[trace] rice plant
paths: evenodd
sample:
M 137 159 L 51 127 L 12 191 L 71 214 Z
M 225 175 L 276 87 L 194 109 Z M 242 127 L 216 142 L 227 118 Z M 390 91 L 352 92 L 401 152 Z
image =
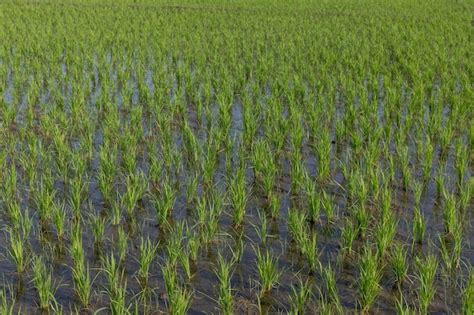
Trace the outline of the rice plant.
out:
M 255 249 L 257 269 L 259 277 L 260 289 L 259 296 L 262 297 L 268 292 L 276 286 L 281 275 L 281 271 L 278 270 L 278 265 L 276 260 L 271 253 L 267 251 L 263 253 L 260 249 Z
M 52 221 L 54 226 L 56 230 L 57 235 L 59 239 L 64 239 L 65 233 L 66 223 L 66 219 L 67 213 L 64 204 L 59 204 L 59 205 L 55 203 L 53 206 L 52 211 Z
M 464 314 L 468 314 L 473 313 L 471 312 L 474 311 L 474 273 L 472 269 L 472 267 L 469 271 L 468 278 L 463 290 L 462 305 L 462 313 Z
M 46 266 L 42 257 L 36 256 L 33 261 L 32 271 L 33 275 L 33 284 L 37 293 L 38 299 L 38 305 L 40 309 L 44 310 L 48 310 L 53 308 L 56 302 L 54 294 L 55 294 L 55 289 L 52 277 L 51 272 Z
M 423 314 L 427 314 L 429 309 L 430 304 L 433 298 L 436 291 L 434 284 L 438 263 L 436 257 L 432 255 L 428 255 L 427 257 L 423 258 L 417 257 L 415 261 L 417 269 L 417 278 L 419 282 L 418 295 L 420 306 L 420 310 Z
M 117 254 L 119 261 L 119 262 L 123 262 L 125 259 L 127 255 L 128 249 L 128 236 L 126 231 L 121 227 L 119 227 L 117 233 L 117 237 L 115 245 L 116 246 Z
M 320 221 L 319 220 L 320 210 L 321 203 L 319 194 L 317 192 L 315 183 L 310 180 L 312 179 L 308 179 L 306 180 L 307 184 L 305 186 L 305 192 L 307 197 L 308 207 L 308 216 L 312 223 Z
M 391 255 L 391 268 L 395 277 L 396 283 L 398 287 L 401 287 L 404 281 L 408 274 L 408 265 L 406 251 L 403 245 L 399 244 L 395 244 L 392 248 Z
M 347 220 L 341 232 L 341 238 L 340 245 L 341 249 L 344 254 L 351 255 L 353 252 L 353 245 L 358 235 L 358 230 L 353 223 L 349 220 Z
M 456 224 L 457 217 L 456 209 L 457 207 L 455 198 L 453 195 L 445 193 L 445 202 L 443 214 L 443 219 L 445 227 L 445 230 L 447 234 L 452 234 Z
M 336 311 L 336 312 L 340 313 L 342 310 L 342 306 L 340 302 L 339 294 L 337 289 L 336 278 L 335 273 L 330 264 L 325 267 L 321 267 L 321 276 L 323 279 L 325 290 L 326 296 L 326 300 L 325 300 L 328 305 L 332 305 Z
M 423 215 L 422 215 L 420 210 L 418 207 L 414 207 L 414 214 L 412 226 L 413 232 L 413 241 L 419 244 L 422 244 L 423 242 L 424 237 L 426 229 L 426 226 Z
M 290 309 L 289 314 L 305 314 L 305 308 L 306 304 L 312 295 L 312 286 L 308 280 L 304 282 L 302 279 L 298 279 L 298 284 L 291 287 L 292 291 L 289 299 L 290 301 Z
M 104 218 L 99 215 L 92 214 L 90 218 L 90 224 L 92 231 L 92 232 L 94 239 L 94 244 L 99 245 L 103 243 L 105 231 L 105 226 L 106 222 Z
M 244 219 L 245 214 L 245 210 L 248 197 L 248 194 L 246 190 L 245 173 L 244 169 L 240 168 L 235 172 L 233 177 L 230 183 L 229 191 L 231 203 L 234 211 L 233 214 L 233 218 L 234 222 L 237 226 L 242 224 Z
M 396 231 L 398 223 L 394 217 L 389 211 L 381 219 L 376 228 L 375 232 L 376 244 L 379 257 L 383 257 L 385 253 L 392 243 L 395 236 Z
M 263 246 L 264 245 L 265 245 L 269 236 L 268 233 L 268 221 L 266 215 L 266 214 L 259 210 L 258 215 L 260 223 L 259 225 L 255 225 L 255 230 Z
M 186 314 L 190 306 L 193 296 L 193 292 L 188 289 L 184 287 L 180 284 L 176 274 L 175 266 L 174 266 L 168 262 L 162 267 L 162 271 L 165 283 L 166 290 L 168 297 L 168 302 L 167 306 L 170 314 Z
M 368 312 L 375 301 L 379 293 L 380 289 L 381 270 L 379 269 L 378 256 L 371 248 L 366 245 L 360 259 L 359 272 L 359 276 L 357 284 L 358 288 L 359 298 L 359 303 L 360 307 L 363 312 Z
M 124 274 L 113 255 L 109 255 L 104 257 L 102 261 L 102 266 L 101 271 L 105 274 L 107 281 L 107 285 L 106 292 L 109 299 L 109 308 L 112 314 L 127 314 L 129 311 L 131 305 L 127 306 L 126 298 L 127 292 L 127 283 Z
M 317 236 L 315 232 L 311 232 L 313 233 L 307 233 L 305 237 L 303 239 L 301 245 L 300 243 L 301 249 L 301 251 L 305 257 L 307 261 L 309 268 L 310 272 L 315 273 L 319 265 L 319 256 L 317 244 Z
M 176 196 L 175 195 L 176 193 L 174 189 L 170 184 L 169 181 L 164 181 L 163 187 L 162 187 L 159 195 L 153 195 L 152 200 L 155 205 L 156 213 L 156 218 L 159 225 L 161 226 L 165 225 L 174 205 Z
M 399 315 L 413 315 L 417 314 L 416 310 L 410 308 L 409 306 L 403 298 L 402 293 L 400 297 L 397 301 L 396 304 L 396 313 Z
M 142 285 L 146 285 L 148 283 L 149 275 L 149 270 L 152 263 L 155 258 L 158 248 L 158 244 L 153 245 L 149 238 L 146 239 L 142 238 L 139 247 L 139 251 L 138 262 L 139 266 L 137 275 L 139 280 Z
M 21 276 L 25 271 L 27 267 L 29 261 L 28 256 L 26 249 L 26 241 L 23 236 L 19 233 L 11 230 L 8 231 L 10 241 L 9 242 L 9 248 L 7 251 L 9 258 L 13 261 L 15 265 L 16 271 Z
M 14 296 L 8 296 L 5 289 L 1 289 L 3 290 L 0 290 L 0 313 L 6 315 L 13 315 L 15 310 L 15 300 Z M 17 313 L 18 315 L 21 311 L 21 308 L 19 309 Z
M 222 313 L 228 315 L 233 314 L 234 305 L 231 284 L 232 270 L 232 262 L 226 261 L 224 257 L 219 253 L 217 263 L 217 268 L 215 272 L 218 278 L 218 302 Z

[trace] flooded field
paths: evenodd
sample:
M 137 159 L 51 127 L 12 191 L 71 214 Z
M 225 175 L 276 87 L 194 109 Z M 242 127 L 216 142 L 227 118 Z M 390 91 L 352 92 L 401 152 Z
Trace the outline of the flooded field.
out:
M 473 210 L 474 78 L 473 1 L 297 1 L 290 6 L 281 0 L 243 1 L 59 0 L 43 2 L 21 1 L 0 3 L 0 304 L 0 314 L 344 314 L 351 313 L 442 314 L 474 314 L 474 219 Z

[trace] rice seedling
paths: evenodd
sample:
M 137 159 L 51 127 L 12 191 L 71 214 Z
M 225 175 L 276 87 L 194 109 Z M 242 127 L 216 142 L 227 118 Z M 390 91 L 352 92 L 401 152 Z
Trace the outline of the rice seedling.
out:
M 401 294 L 399 299 L 397 300 L 396 305 L 396 313 L 399 315 L 413 315 L 417 314 L 417 312 L 409 307 L 406 302 L 403 298 L 403 295 Z
M 267 250 L 264 254 L 260 249 L 254 249 L 256 254 L 257 271 L 259 276 L 260 288 L 259 296 L 262 297 L 277 285 L 279 279 L 281 275 L 281 271 L 278 270 L 277 262 L 275 258 Z
M 198 199 L 198 184 L 199 186 L 198 177 L 196 176 L 191 176 L 189 180 L 187 181 L 186 186 L 186 198 L 188 203 L 191 203 Z
M 186 276 L 187 280 L 189 280 L 192 278 L 193 274 L 192 270 L 191 269 L 190 258 L 190 254 L 188 250 L 187 249 L 183 249 L 185 250 L 182 250 L 178 257 L 178 259 L 183 270 Z
M 301 251 L 305 257 L 307 261 L 309 268 L 310 272 L 312 273 L 316 272 L 317 268 L 319 264 L 319 257 L 317 245 L 317 237 L 315 231 L 310 234 L 311 235 L 305 234 L 306 235 L 303 239 L 301 244 L 300 245 Z
M 92 281 L 90 273 L 89 265 L 84 265 L 84 262 L 75 262 L 75 266 L 72 269 L 72 274 L 76 293 L 83 307 L 86 308 L 89 306 L 91 293 L 92 289 Z
M 452 242 L 449 242 L 447 238 L 442 236 L 443 235 L 438 235 L 440 246 L 440 251 L 441 257 L 444 263 L 445 270 L 449 276 L 456 268 L 459 268 L 461 260 L 462 242 L 462 228 L 461 224 L 457 223 L 455 228 L 453 232 Z
M 429 137 L 428 136 L 425 140 L 424 144 L 422 145 L 423 149 L 421 161 L 424 181 L 425 180 L 426 181 L 430 178 L 433 162 L 433 158 L 434 148 L 432 143 L 431 142 Z
M 342 307 L 337 289 L 335 273 L 330 264 L 325 267 L 321 266 L 321 276 L 323 280 L 325 289 L 326 296 L 326 300 L 325 300 L 328 305 L 332 305 L 335 309 L 338 314 L 342 311 Z
M 419 207 L 415 206 L 414 210 L 414 214 L 412 226 L 413 230 L 413 241 L 419 244 L 423 244 L 424 235 L 426 230 L 426 226 L 423 215 L 422 215 L 420 210 Z
M 122 205 L 126 212 L 129 220 L 134 220 L 134 211 L 136 207 L 139 200 L 141 200 L 147 190 L 147 182 L 145 176 L 142 172 L 136 173 L 138 174 L 133 173 L 126 178 L 126 185 L 127 189 L 122 197 L 121 202 L 122 200 Z
M 304 165 L 303 158 L 301 157 L 301 153 L 298 152 L 300 151 L 294 151 L 293 150 L 291 160 L 292 158 L 291 165 L 291 189 L 294 193 L 295 195 L 299 195 L 296 192 L 302 191 L 304 186 L 305 181 L 305 177 L 307 177 Z
M 4 183 L 2 186 L 2 199 L 6 200 L 8 203 L 8 201 L 12 201 L 16 198 L 17 194 L 18 181 L 16 168 L 14 164 L 11 164 L 7 172 L 5 172 L 4 179 Z
M 306 305 L 308 300 L 311 299 L 312 293 L 312 288 L 311 284 L 307 279 L 304 283 L 303 280 L 299 278 L 298 280 L 298 284 L 291 287 L 292 291 L 289 299 L 290 301 L 290 309 L 289 314 L 304 314 Z
M 327 219 L 330 223 L 334 221 L 334 218 L 336 214 L 335 211 L 335 202 L 334 197 L 323 191 L 321 198 L 321 204 Z
M 15 265 L 16 271 L 20 275 L 24 273 L 27 267 L 28 263 L 28 259 L 26 249 L 26 241 L 23 236 L 16 232 L 12 230 L 8 230 L 9 238 L 10 239 L 9 244 L 8 255 Z
M 41 185 L 38 191 L 35 192 L 34 197 L 35 202 L 36 210 L 38 214 L 40 221 L 44 223 L 50 219 L 51 215 L 51 210 L 54 206 L 55 191 L 49 190 L 45 184 L 45 186 Z
M 346 254 L 350 256 L 353 252 L 353 245 L 358 235 L 358 231 L 354 224 L 349 220 L 347 220 L 343 227 L 341 231 L 341 239 L 340 244 L 341 250 L 344 255 L 346 255 Z
M 69 184 L 70 188 L 70 193 L 69 204 L 72 210 L 74 217 L 78 220 L 81 216 L 81 207 L 84 199 L 87 194 L 87 191 L 89 184 L 87 181 L 79 177 L 75 177 L 77 178 L 72 179 Z
M 33 284 L 36 290 L 38 296 L 39 308 L 43 310 L 47 310 L 52 308 L 55 303 L 55 290 L 52 277 L 50 270 L 46 267 L 42 257 L 38 256 L 34 258 L 33 263 L 32 269 L 33 275 Z
M 64 204 L 59 204 L 55 203 L 53 204 L 52 213 L 52 222 L 56 230 L 57 235 L 59 239 L 64 239 L 65 230 L 66 218 L 67 214 L 66 209 Z
M 175 268 L 171 263 L 167 262 L 163 267 L 162 265 L 162 271 L 165 283 L 166 290 L 168 297 L 168 303 L 167 307 L 170 314 L 185 314 L 189 308 L 193 297 L 193 292 L 179 284 Z
M 99 188 L 101 192 L 103 198 L 106 202 L 110 203 L 113 197 L 112 195 L 114 187 L 114 182 L 116 174 L 116 167 L 115 165 L 117 157 L 117 150 L 114 146 L 110 145 L 103 145 L 99 152 L 100 168 L 99 166 L 98 178 Z
M 101 245 L 103 242 L 105 231 L 105 225 L 106 223 L 105 218 L 101 217 L 100 215 L 92 214 L 89 219 L 92 232 L 94 239 L 94 244 L 97 245 Z
M 20 222 L 22 214 L 18 201 L 13 200 L 9 202 L 8 202 L 5 208 L 6 212 L 7 213 L 9 218 L 12 222 L 14 226 L 19 227 L 20 227 Z
M 261 211 L 258 212 L 259 221 L 260 225 L 254 225 L 255 230 L 262 244 L 262 245 L 266 245 L 268 237 L 269 237 L 268 232 L 268 221 L 266 215 L 266 214 Z
M 464 287 L 463 289 L 462 306 L 462 314 L 471 314 L 474 309 L 474 273 L 472 269 L 472 267 L 469 271 L 467 282 Z
M 392 243 L 394 239 L 398 223 L 391 212 L 386 212 L 382 217 L 376 227 L 375 234 L 376 244 L 379 257 L 383 257 L 386 251 Z
M 187 239 L 187 249 L 189 253 L 190 257 L 190 259 L 194 262 L 196 262 L 198 258 L 199 252 L 201 248 L 201 241 L 198 234 L 192 231 L 188 228 L 187 233 L 186 231 Z
M 418 295 L 420 306 L 420 310 L 423 314 L 427 314 L 429 309 L 430 304 L 433 298 L 436 291 L 434 284 L 435 277 L 438 264 L 436 257 L 432 255 L 428 255 L 427 257 L 423 258 L 418 257 L 415 259 L 417 270 L 417 278 L 419 281 Z
M 362 238 L 366 238 L 366 233 L 368 226 L 370 218 L 370 215 L 366 207 L 357 205 L 358 206 L 354 206 L 355 209 L 353 209 L 355 218 L 356 220 L 356 230 L 360 232 L 359 233 Z
M 85 260 L 85 254 L 82 239 L 82 227 L 77 223 L 72 227 L 71 238 L 71 243 L 70 252 L 73 263 L 72 270 L 72 274 L 75 290 L 75 292 L 84 308 L 88 307 L 90 301 L 90 297 L 92 286 L 92 282 L 89 267 Z
M 317 145 L 316 144 L 316 149 L 318 157 L 319 164 L 318 165 L 319 178 L 323 180 L 329 176 L 330 172 L 331 145 L 329 137 L 329 130 L 323 128 L 323 131 Z
M 408 274 L 408 264 L 406 254 L 404 247 L 400 244 L 397 244 L 392 247 L 391 256 L 391 268 L 395 277 L 395 280 L 398 287 L 402 287 L 404 281 Z
M 447 234 L 452 234 L 456 224 L 457 217 L 458 217 L 456 209 L 457 208 L 456 201 L 455 197 L 453 195 L 445 193 L 445 203 L 443 213 L 443 219 L 445 227 L 445 230 Z
M 149 275 L 149 270 L 152 263 L 155 258 L 158 248 L 158 244 L 153 245 L 149 238 L 145 239 L 141 238 L 139 249 L 138 264 L 139 264 L 137 276 L 143 287 L 148 283 Z
M 238 235 L 234 237 L 235 249 L 231 249 L 232 255 L 232 259 L 234 263 L 240 263 L 242 260 L 242 258 L 245 246 L 244 241 L 244 236 L 242 232 L 240 232 L 237 234 Z
M 233 314 L 234 304 L 233 300 L 231 284 L 232 270 L 232 261 L 226 261 L 224 257 L 219 253 L 217 260 L 217 267 L 215 272 L 218 278 L 218 302 L 222 313 L 228 315 Z
M 268 201 L 271 218 L 276 219 L 279 217 L 280 213 L 280 198 L 277 193 L 272 192 L 268 197 L 269 201 Z
M 461 185 L 464 181 L 466 171 L 468 168 L 468 153 L 467 148 L 468 147 L 463 144 L 461 139 L 458 139 L 458 141 L 456 141 L 455 148 L 455 154 L 456 158 L 455 161 L 455 165 L 457 176 L 458 181 Z
M 101 271 L 106 275 L 107 281 L 107 285 L 106 292 L 108 296 L 110 303 L 109 307 L 112 314 L 127 314 L 131 306 L 126 304 L 127 287 L 127 283 L 124 274 L 123 270 L 121 270 L 115 259 L 112 254 L 103 258 Z
M 15 310 L 15 300 L 14 296 L 7 296 L 6 290 L 2 289 L 1 291 L 0 289 L 0 313 L 6 315 L 13 315 Z M 21 311 L 21 308 L 19 309 L 17 313 L 18 315 Z
M 415 199 L 415 205 L 419 207 L 421 203 L 421 198 L 423 191 L 423 183 L 416 181 L 414 181 L 413 184 L 413 191 Z
M 306 217 L 305 213 L 295 209 L 290 209 L 288 213 L 288 229 L 293 239 L 299 247 L 302 245 L 306 237 L 307 228 L 305 230 L 306 222 Z
M 472 198 L 472 190 L 474 186 L 473 184 L 474 182 L 473 181 L 469 182 L 466 181 L 463 185 L 460 186 L 460 195 L 459 199 L 460 209 L 465 211 L 468 207 L 469 203 Z
M 119 263 L 123 262 L 126 256 L 127 256 L 128 248 L 128 236 L 124 229 L 120 226 L 117 231 L 117 238 L 115 246 L 116 246 L 117 254 L 119 261 Z
M 379 269 L 379 265 L 378 261 L 379 259 L 378 254 L 373 251 L 368 245 L 366 245 L 360 259 L 358 286 L 359 300 L 359 306 L 363 312 L 368 312 L 375 301 L 379 293 L 380 289 L 381 270 Z
M 405 144 L 405 146 L 397 146 L 397 153 L 401 168 L 403 185 L 405 189 L 408 189 L 410 183 L 412 179 L 411 178 L 411 172 L 409 166 L 410 161 L 409 160 L 409 155 L 408 148 Z
M 183 237 L 185 229 L 185 224 L 181 221 L 172 227 L 169 232 L 170 232 L 167 244 L 166 245 L 166 252 L 169 264 L 175 265 L 178 261 L 179 257 L 182 253 L 183 245 Z
M 320 203 L 321 205 L 320 197 L 316 190 L 316 185 L 311 179 L 307 178 L 306 181 L 305 189 L 305 193 L 307 198 L 308 208 L 308 216 L 311 222 L 314 223 L 319 221 L 320 209 Z
M 436 188 L 438 196 L 440 196 L 444 190 L 445 182 L 444 170 L 441 167 L 439 168 L 435 178 Z
M 230 182 L 229 192 L 232 206 L 234 210 L 233 217 L 234 223 L 238 226 L 242 224 L 244 219 L 245 214 L 245 210 L 248 197 L 246 189 L 245 175 L 245 171 L 243 168 L 239 168 L 234 174 L 233 178 Z
M 173 208 L 175 202 L 176 194 L 175 190 L 170 183 L 168 179 L 163 182 L 163 186 L 159 195 L 154 195 L 152 198 L 154 205 L 155 205 L 157 222 L 161 226 L 165 225 L 170 214 Z
M 119 225 L 122 219 L 122 208 L 120 204 L 120 202 L 112 202 L 110 210 L 111 214 L 111 224 L 114 225 Z
M 254 166 L 256 176 L 258 180 L 261 184 L 264 192 L 266 196 L 270 195 L 273 189 L 274 184 L 277 172 L 277 167 L 274 160 L 270 147 L 266 141 L 260 141 L 255 143 L 253 150 L 252 162 Z

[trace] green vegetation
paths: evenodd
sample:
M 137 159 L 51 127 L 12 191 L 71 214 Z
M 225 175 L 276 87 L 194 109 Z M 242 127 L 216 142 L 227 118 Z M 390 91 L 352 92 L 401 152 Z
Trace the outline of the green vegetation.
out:
M 273 313 L 310 314 L 384 313 L 412 314 L 419 313 L 473 314 L 473 209 L 474 81 L 473 0 L 292 0 L 117 0 L 20 0 L 0 2 L 0 230 L 0 314 L 50 313 L 183 314 L 190 312 L 233 314 Z

